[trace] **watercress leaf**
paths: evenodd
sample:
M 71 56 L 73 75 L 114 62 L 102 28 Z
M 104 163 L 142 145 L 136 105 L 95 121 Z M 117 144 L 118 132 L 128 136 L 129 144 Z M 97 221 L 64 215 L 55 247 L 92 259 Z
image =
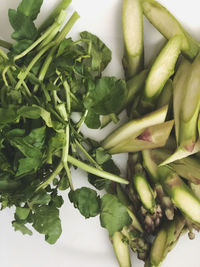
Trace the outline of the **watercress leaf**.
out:
M 85 218 L 94 217 L 99 214 L 100 208 L 99 195 L 98 197 L 96 191 L 86 187 L 81 187 L 83 188 L 78 189 L 69 192 L 69 197 L 70 201 L 74 204 L 74 207 L 79 209 L 80 212 Z
M 100 147 L 97 149 L 96 148 L 95 155 L 97 163 L 101 165 L 110 159 L 111 159 L 111 155 L 106 151 L 105 152 L 104 148 Z
M 88 49 L 89 44 L 90 46 L 89 41 L 91 42 L 91 48 L 90 52 L 91 60 L 91 67 L 93 71 L 97 71 L 100 73 L 103 71 L 111 60 L 112 56 L 111 51 L 97 36 L 86 31 L 82 32 L 81 31 L 80 35 L 83 40 L 83 43 L 86 39 L 87 41 L 86 43 Z
M 19 159 L 19 164 L 18 169 L 16 175 L 16 177 L 26 174 L 30 172 L 37 171 L 38 169 L 41 165 L 41 158 L 37 157 L 39 158 L 33 157 L 35 158 L 27 158 L 29 157 L 25 158 Z
M 31 18 L 31 20 L 35 20 L 40 11 L 41 6 L 43 2 L 43 0 L 22 0 L 22 1 L 19 5 L 17 9 L 17 11 L 18 11 L 26 16 Z
M 100 218 L 101 226 L 107 229 L 108 231 L 110 236 L 113 236 L 114 233 L 122 230 L 124 226 L 127 226 L 131 224 L 132 220 L 128 214 L 127 209 L 118 199 L 117 197 L 111 194 L 105 194 L 101 199 L 101 209 Z
M 42 151 L 41 150 L 43 146 L 45 141 L 46 132 L 46 128 L 44 125 L 43 127 L 34 129 L 30 132 L 30 134 L 24 137 L 14 137 L 10 139 L 9 140 L 10 144 L 15 147 L 19 149 L 25 156 L 29 158 L 33 158 L 32 162 L 34 166 L 34 168 L 37 164 L 37 160 L 41 160 L 42 155 Z M 27 162 L 29 161 L 24 159 L 24 164 L 26 160 L 26 167 L 31 165 Z M 34 161 L 35 159 L 35 163 Z
M 30 209 L 28 208 L 20 207 L 16 207 L 16 211 L 15 214 L 19 220 L 25 220 L 28 216 L 30 212 Z
M 88 112 L 88 113 L 85 120 L 85 124 L 86 124 L 88 128 L 94 129 L 98 129 L 101 125 L 101 121 L 100 120 L 99 115 L 94 112 L 93 109 L 89 109 Z
M 31 40 L 25 39 L 21 39 L 23 40 L 19 40 L 14 43 L 12 47 L 12 51 L 11 54 L 15 54 L 13 55 L 19 54 L 25 50 L 31 45 L 33 41 Z
M 8 13 L 9 19 L 11 25 L 15 31 L 12 34 L 12 38 L 16 40 L 22 40 L 26 39 L 30 40 L 34 40 L 37 34 L 37 30 L 34 24 L 31 19 L 23 14 L 12 9 L 9 9 Z
M 5 134 L 8 139 L 10 139 L 14 137 L 23 137 L 25 134 L 25 130 L 23 129 L 19 129 L 15 128 L 9 131 Z
M 53 197 L 53 201 L 52 199 L 53 205 L 55 205 L 55 207 L 59 208 L 63 205 L 64 201 L 62 197 L 63 196 L 55 195 L 57 196 Z
M 59 217 L 59 210 L 55 206 L 43 205 L 45 206 L 40 206 L 35 208 L 34 210 L 34 214 L 32 216 L 33 224 L 32 226 L 40 233 L 45 235 L 45 239 L 48 243 L 53 244 L 55 243 L 60 236 L 62 231 L 60 218 Z
M 95 175 L 89 173 L 88 175 L 88 179 L 89 183 L 93 185 L 93 186 L 99 190 L 105 189 L 108 190 L 111 183 L 111 181 L 103 178 L 101 178 Z M 119 176 L 120 175 L 120 171 L 118 167 L 116 165 L 112 159 L 109 159 L 103 163 L 102 166 L 103 170 L 107 171 L 108 172 L 112 173 Z
M 67 38 L 67 39 L 65 38 L 60 44 L 58 49 L 56 57 L 57 57 L 61 56 L 65 51 L 67 47 L 68 48 L 71 44 L 72 46 L 73 42 L 72 38 Z
M 13 228 L 14 226 L 15 231 L 19 231 L 23 234 L 26 235 L 24 234 L 32 235 L 32 231 L 25 226 L 23 222 L 13 221 L 12 224 Z
M 91 109 L 91 107 L 94 111 L 94 112 L 100 115 L 107 115 L 113 113 L 118 113 L 120 110 L 124 101 L 124 99 L 126 95 L 126 86 L 125 81 L 118 79 L 114 77 L 103 77 L 101 78 L 96 80 L 96 82 L 94 90 L 90 90 L 85 99 L 84 100 L 84 105 L 87 109 Z
M 66 176 L 63 176 L 60 180 L 58 187 L 59 190 L 63 190 L 62 191 L 67 189 L 68 187 L 69 189 L 69 182 Z
M 40 117 L 41 111 L 41 110 L 36 107 L 28 106 L 23 106 L 19 108 L 17 112 L 21 117 L 32 119 L 38 119 Z
M 9 107 L 7 108 L 0 108 L 0 124 L 4 124 L 17 122 L 17 121 L 19 118 L 19 116 L 16 111 L 18 110 L 14 107 Z
M 48 205 L 51 200 L 51 198 L 50 194 L 48 194 L 45 190 L 41 190 L 36 193 L 34 195 L 29 202 L 31 206 L 36 205 Z

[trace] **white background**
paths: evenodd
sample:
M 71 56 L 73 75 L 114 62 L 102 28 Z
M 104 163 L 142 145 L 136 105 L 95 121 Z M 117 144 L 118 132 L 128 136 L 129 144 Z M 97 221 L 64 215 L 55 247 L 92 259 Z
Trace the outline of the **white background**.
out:
M 107 267 L 118 267 L 108 237 L 106 230 L 100 227 L 98 218 L 85 220 L 71 204 L 68 200 L 67 193 L 64 194 L 65 203 L 61 211 L 61 215 L 63 232 L 61 237 L 55 245 L 49 245 L 44 241 L 44 237 L 34 231 L 33 236 L 24 236 L 20 233 L 13 230 L 10 223 L 13 219 L 13 210 L 6 209 L 0 212 L 0 267 Z M 106 70 L 106 74 L 115 75 L 119 77 L 123 77 L 123 73 L 121 65 L 121 59 L 123 52 L 121 21 L 122 0 L 73 0 L 68 12 L 69 16 L 76 9 L 81 17 L 72 30 L 71 35 L 76 39 L 80 31 L 86 30 L 98 35 L 109 47 L 113 53 L 113 58 L 112 62 Z M 183 1 L 177 0 L 160 0 L 179 20 L 190 33 L 200 41 L 200 4 L 198 0 Z M 195 240 L 191 241 L 184 235 L 162 265 L 164 267 L 200 267 L 200 262 L 199 258 L 200 240 L 198 233 Z M 160 48 L 165 40 L 145 19 L 145 52 L 146 62 L 148 63 Z M 10 40 L 11 29 L 8 23 L 7 12 L 8 8 L 14 8 L 18 5 L 19 1 L 15 0 L 1 0 L 0 11 L 0 38 Z M 59 0 L 45 0 L 37 24 L 46 17 Z M 73 174 L 74 183 L 76 188 L 87 184 L 86 178 L 83 172 L 79 171 Z M 95 138 L 101 139 L 105 134 L 112 129 L 113 124 L 98 135 L 95 130 L 89 132 L 84 128 L 84 132 Z M 125 174 L 126 155 L 115 157 L 118 164 L 122 170 L 122 174 Z M 136 255 L 132 255 L 132 263 L 133 267 L 142 267 L 144 263 L 136 259 Z

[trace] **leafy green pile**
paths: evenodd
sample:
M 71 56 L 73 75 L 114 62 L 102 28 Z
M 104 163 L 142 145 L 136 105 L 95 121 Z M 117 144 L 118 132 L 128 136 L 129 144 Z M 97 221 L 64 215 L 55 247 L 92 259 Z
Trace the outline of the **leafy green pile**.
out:
M 126 85 L 124 81 L 113 77 L 102 77 L 102 72 L 111 60 L 111 51 L 98 37 L 86 31 L 80 33 L 80 39 L 75 41 L 66 36 L 79 16 L 76 11 L 62 28 L 62 25 L 66 18 L 65 8 L 70 4 L 70 0 L 63 0 L 37 30 L 34 21 L 40 11 L 43 0 L 22 0 L 17 10 L 9 9 L 9 21 L 14 30 L 12 34 L 13 44 L 1 40 L 0 45 L 10 50 L 7 54 L 0 50 L 0 190 L 1 210 L 7 207 L 16 206 L 13 224 L 14 230 L 19 230 L 24 234 L 31 234 L 30 225 L 40 233 L 45 235 L 45 240 L 51 244 L 55 243 L 62 231 L 59 210 L 63 204 L 63 199 L 59 191 L 69 190 L 69 198 L 76 208 L 87 218 L 100 214 L 102 226 L 108 228 L 111 234 L 131 221 L 125 208 L 113 194 L 107 194 L 101 199 L 95 190 L 83 187 L 74 191 L 70 170 L 72 165 L 81 168 L 89 173 L 89 182 L 98 189 L 109 188 L 113 182 L 128 183 L 125 179 L 119 177 L 120 172 L 112 160 L 110 155 L 94 141 L 84 136 L 81 132 L 81 127 L 83 123 L 94 129 L 101 127 L 101 115 L 117 114 L 120 110 L 126 97 Z M 79 121 L 75 122 L 72 118 L 73 112 L 77 112 L 81 115 Z M 116 222 L 112 218 L 120 218 L 120 212 L 126 213 L 125 217 Z

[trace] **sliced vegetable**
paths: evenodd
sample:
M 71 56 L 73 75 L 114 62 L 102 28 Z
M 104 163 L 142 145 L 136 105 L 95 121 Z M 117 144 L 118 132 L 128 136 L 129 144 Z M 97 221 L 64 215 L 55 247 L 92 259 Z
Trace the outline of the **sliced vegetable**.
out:
M 151 69 L 147 78 L 145 86 L 144 95 L 146 101 L 149 102 L 155 101 L 160 94 L 165 84 L 170 77 L 174 72 L 175 65 L 179 56 L 182 39 L 183 38 L 179 35 L 175 35 L 175 36 L 171 38 L 161 51 L 157 58 L 156 59 Z
M 181 179 L 178 175 L 167 166 L 163 166 L 158 168 L 158 170 L 161 183 L 164 189 L 168 195 L 169 195 L 173 202 L 175 206 L 193 222 L 197 223 L 198 225 L 200 222 L 200 203 L 199 199 L 195 196 L 194 195 L 190 189 Z
M 155 211 L 155 197 L 153 191 L 153 190 L 147 180 L 145 176 L 141 174 L 136 174 L 133 178 L 133 182 L 136 190 L 141 201 L 145 208 L 152 213 L 156 212 Z
M 124 50 L 123 65 L 124 65 L 125 73 L 128 80 L 140 71 L 142 66 L 143 66 L 143 52 L 144 54 L 143 47 L 143 18 L 141 2 L 140 0 L 124 0 L 123 3 L 122 24 L 123 26 Z
M 165 106 L 160 109 L 137 120 L 132 120 L 116 130 L 102 142 L 102 146 L 106 149 L 109 149 L 119 144 L 124 140 L 125 140 L 130 137 L 133 139 L 140 135 L 144 130 L 146 128 L 153 125 L 159 124 L 164 122 L 167 114 L 168 106 Z
M 198 42 L 194 40 L 185 30 L 171 13 L 163 6 L 156 1 L 152 0 L 142 0 L 142 5 L 144 14 L 153 25 L 168 39 L 170 39 L 174 36 L 176 35 L 180 35 L 182 37 L 182 41 L 181 48 L 184 54 L 190 59 L 194 59 L 194 58 L 197 54 L 199 50 Z
M 113 246 L 116 257 L 118 261 L 120 267 L 131 267 L 130 255 L 128 243 L 126 241 L 122 233 L 116 231 L 112 237 Z

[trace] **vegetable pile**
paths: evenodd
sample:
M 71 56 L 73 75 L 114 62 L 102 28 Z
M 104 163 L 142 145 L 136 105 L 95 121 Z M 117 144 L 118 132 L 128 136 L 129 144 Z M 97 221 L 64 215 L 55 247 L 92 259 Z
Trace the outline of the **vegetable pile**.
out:
M 120 267 L 130 267 L 131 263 L 129 247 L 144 261 L 145 267 L 158 267 L 175 245 L 182 234 L 187 232 L 190 239 L 194 238 L 193 229 L 200 231 L 200 169 L 199 164 L 200 140 L 199 112 L 200 108 L 200 64 L 199 43 L 190 36 L 170 12 L 154 0 L 123 0 L 122 22 L 124 45 L 124 53 L 122 61 L 125 76 L 124 80 L 111 76 L 103 76 L 102 73 L 111 60 L 111 51 L 98 37 L 86 31 L 80 33 L 80 39 L 75 41 L 68 37 L 69 32 L 79 16 L 75 11 L 65 24 L 66 9 L 72 0 L 63 0 L 37 30 L 34 22 L 40 11 L 43 0 L 22 0 L 17 9 L 8 12 L 10 23 L 14 30 L 12 34 L 13 44 L 0 39 L 0 45 L 8 50 L 7 54 L 0 49 L 0 197 L 1 209 L 8 207 L 15 206 L 14 220 L 12 224 L 15 230 L 31 235 L 30 225 L 40 233 L 45 235 L 45 240 L 53 245 L 62 233 L 59 211 L 64 202 L 60 192 L 67 189 L 69 199 L 86 219 L 99 215 L 101 226 L 107 229 Z M 168 40 L 151 65 L 144 67 L 143 14 Z M 127 110 L 129 121 L 114 131 L 100 143 L 83 135 L 80 129 L 84 123 L 91 129 L 103 128 L 112 121 L 117 123 L 119 112 Z M 87 172 L 91 187 L 74 188 L 71 173 L 72 165 Z M 127 165 L 127 178 L 120 177 L 120 171 L 112 159 L 112 154 L 129 153 Z M 79 121 L 73 118 L 74 111 L 79 114 Z M 104 190 L 101 198 L 99 190 Z

